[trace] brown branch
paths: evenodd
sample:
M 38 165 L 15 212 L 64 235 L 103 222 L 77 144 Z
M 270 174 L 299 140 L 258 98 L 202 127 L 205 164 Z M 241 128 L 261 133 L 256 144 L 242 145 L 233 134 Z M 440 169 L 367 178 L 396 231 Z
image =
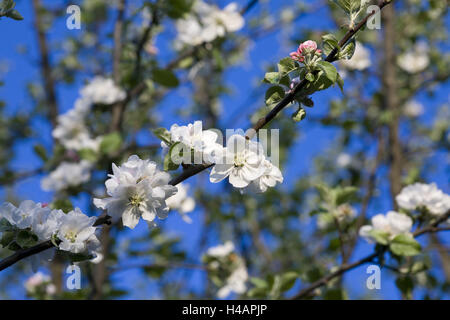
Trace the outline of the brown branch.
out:
M 48 117 L 53 127 L 57 125 L 58 108 L 57 105 L 55 89 L 55 82 L 53 77 L 46 37 L 44 23 L 42 19 L 42 13 L 44 9 L 41 5 L 40 0 L 33 0 L 32 3 L 35 17 L 34 24 L 37 34 L 38 42 L 40 53 L 40 57 L 41 75 L 44 82 L 44 88 L 46 96 L 46 102 L 48 106 Z

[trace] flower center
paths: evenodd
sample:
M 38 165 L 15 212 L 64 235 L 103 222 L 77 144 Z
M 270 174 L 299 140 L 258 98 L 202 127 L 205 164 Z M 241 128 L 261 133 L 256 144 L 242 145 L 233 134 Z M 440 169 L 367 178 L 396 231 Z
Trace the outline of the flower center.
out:
M 127 200 L 129 200 L 129 204 L 133 206 L 134 207 L 138 207 L 144 200 L 144 198 L 138 195 L 133 195 Z
M 65 235 L 66 239 L 67 239 L 71 242 L 74 243 L 76 241 L 77 235 L 76 233 L 72 231 L 68 231 Z
M 245 158 L 243 153 L 242 152 L 237 154 L 234 157 L 234 166 L 237 167 L 243 167 L 245 162 Z

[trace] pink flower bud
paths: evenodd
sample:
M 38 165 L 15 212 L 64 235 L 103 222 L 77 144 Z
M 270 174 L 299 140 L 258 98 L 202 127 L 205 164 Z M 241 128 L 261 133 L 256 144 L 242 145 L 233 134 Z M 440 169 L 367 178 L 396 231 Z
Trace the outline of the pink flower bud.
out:
M 317 50 L 317 45 L 315 41 L 309 40 L 304 42 L 299 46 L 299 51 L 303 53 L 308 52 L 312 52 Z

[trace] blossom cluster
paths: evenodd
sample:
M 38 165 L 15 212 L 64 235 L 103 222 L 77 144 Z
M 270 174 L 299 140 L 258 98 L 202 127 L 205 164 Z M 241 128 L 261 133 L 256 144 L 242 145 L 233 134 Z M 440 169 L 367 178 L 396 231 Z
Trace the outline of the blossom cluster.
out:
M 0 220 L 5 219 L 11 226 L 21 230 L 27 230 L 36 236 L 39 241 L 46 241 L 51 240 L 56 244 L 60 250 L 66 251 L 77 254 L 88 254 L 94 256 L 94 262 L 100 261 L 102 257 L 99 251 L 100 243 L 96 236 L 95 217 L 89 217 L 84 214 L 77 208 L 65 214 L 62 210 L 51 209 L 47 206 L 30 200 L 25 200 L 17 207 L 9 203 L 4 203 L 0 208 Z
M 396 197 L 396 201 L 401 209 L 410 210 L 421 210 L 425 209 L 427 213 L 438 217 L 447 213 L 450 209 L 450 196 L 437 188 L 435 183 L 430 184 L 417 183 L 404 187 Z M 386 215 L 380 214 L 374 216 L 371 220 L 371 225 L 365 225 L 359 230 L 359 234 L 370 242 L 374 240 L 372 232 L 375 231 L 386 233 L 390 240 L 400 234 L 405 234 L 411 236 L 411 231 L 413 224 L 413 220 L 409 215 L 393 211 L 389 211 Z
M 208 4 L 200 0 L 195 0 L 191 13 L 176 22 L 176 27 L 178 34 L 176 42 L 177 45 L 183 44 L 193 46 L 212 41 L 217 38 L 222 37 L 228 32 L 234 32 L 240 30 L 244 25 L 244 20 L 238 10 L 236 3 L 231 3 L 221 10 L 221 9 L 214 5 Z
M 371 233 L 374 230 L 386 233 L 389 239 L 392 239 L 396 236 L 400 234 L 406 234 L 410 235 L 413 224 L 413 220 L 406 214 L 400 213 L 393 211 L 389 211 L 386 215 L 380 214 L 375 215 L 371 220 L 371 225 L 366 225 L 361 227 L 359 231 L 360 236 L 365 238 L 369 242 L 373 242 L 375 241 Z
M 256 141 L 246 139 L 243 135 L 235 134 L 230 136 L 225 147 L 218 143 L 218 134 L 211 130 L 202 130 L 202 121 L 197 121 L 186 126 L 172 125 L 170 129 L 170 138 L 172 143 L 180 142 L 188 148 L 194 151 L 194 160 L 199 159 L 201 163 L 214 164 L 210 174 L 210 182 L 217 183 L 227 178 L 234 187 L 241 189 L 247 188 L 257 192 L 265 192 L 269 187 L 273 187 L 278 183 L 283 183 L 283 177 L 281 171 L 265 157 L 263 147 L 261 143 Z M 163 148 L 167 149 L 168 147 L 166 143 L 162 142 Z
M 402 208 L 408 210 L 419 210 L 425 208 L 430 215 L 439 216 L 446 214 L 450 209 L 450 195 L 446 194 L 437 187 L 435 183 L 428 184 L 420 183 L 416 183 L 403 188 L 402 191 L 396 197 L 397 204 Z
M 92 79 L 93 80 L 80 90 L 80 96 L 75 102 L 74 107 L 64 114 L 57 117 L 57 125 L 52 133 L 54 138 L 59 141 L 65 149 L 75 151 L 87 150 L 98 151 L 102 140 L 101 136 L 93 138 L 86 124 L 86 118 L 89 114 L 92 106 L 96 104 L 109 105 L 124 99 L 126 95 L 124 91 L 115 85 L 112 79 L 97 76 Z M 70 187 L 82 184 L 90 179 L 90 170 L 91 166 L 87 161 L 75 162 L 63 162 L 47 177 L 41 182 L 43 190 L 52 191 L 60 191 Z
M 235 248 L 232 242 L 228 241 L 226 243 L 213 247 L 209 248 L 203 258 L 216 281 L 222 284 L 221 288 L 218 290 L 217 295 L 220 298 L 225 298 L 233 292 L 238 294 L 242 294 L 247 290 L 246 283 L 248 279 L 248 273 L 244 261 L 234 252 Z M 226 275 L 225 279 L 217 278 L 215 274 Z
M 124 163 L 120 166 L 112 165 L 113 174 L 108 175 L 110 178 L 105 183 L 107 190 L 108 197 L 103 199 L 95 198 L 94 203 L 98 208 L 105 209 L 112 218 L 113 221 L 117 221 L 121 218 L 124 226 L 134 229 L 141 217 L 150 223 L 154 223 L 155 218 L 164 219 L 167 217 L 169 210 L 166 200 L 177 192 L 177 187 L 168 184 L 171 176 L 167 173 L 159 170 L 155 162 L 148 160 L 143 160 L 134 154 Z
M 311 40 L 307 40 L 299 45 L 296 51 L 290 53 L 290 57 L 294 60 L 303 63 L 309 70 L 313 69 L 318 61 L 322 60 L 322 51 L 317 47 L 317 43 Z
M 37 297 L 39 298 L 44 297 L 49 297 L 53 296 L 56 292 L 56 287 L 51 281 L 50 276 L 46 275 L 41 272 L 37 272 L 27 279 L 25 283 L 25 288 L 28 296 Z

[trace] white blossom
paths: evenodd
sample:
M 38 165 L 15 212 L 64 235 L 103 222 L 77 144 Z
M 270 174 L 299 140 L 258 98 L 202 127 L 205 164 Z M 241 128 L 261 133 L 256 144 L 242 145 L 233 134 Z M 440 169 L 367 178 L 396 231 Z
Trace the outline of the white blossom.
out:
M 248 273 L 246 268 L 243 264 L 239 267 L 227 278 L 226 283 L 223 287 L 218 290 L 217 296 L 220 298 L 224 298 L 228 296 L 232 291 L 238 294 L 242 294 L 247 290 L 246 283 L 248 279 Z
M 165 200 L 177 192 L 177 188 L 168 184 L 170 177 L 168 173 L 158 170 L 154 162 L 147 160 L 141 160 L 138 156 L 134 155 L 118 168 L 115 164 L 112 165 L 113 173 L 105 183 L 107 190 L 108 198 L 102 199 L 94 199 L 94 204 L 99 208 L 107 210 L 109 215 L 116 221 L 121 218 L 124 225 L 132 229 L 136 226 L 141 217 L 148 222 L 153 222 L 157 215 L 161 219 L 166 218 L 169 210 Z
M 412 118 L 417 117 L 423 114 L 424 110 L 424 106 L 420 103 L 414 100 L 410 100 L 412 101 L 408 101 L 403 107 L 403 111 L 404 115 Z
M 413 221 L 408 215 L 400 213 L 393 211 L 389 211 L 386 215 L 380 214 L 375 215 L 371 220 L 372 225 L 366 225 L 361 227 L 359 231 L 360 236 L 366 238 L 367 241 L 372 242 L 373 240 L 371 237 L 370 232 L 373 230 L 377 230 L 385 232 L 388 234 L 390 239 L 391 239 L 400 234 L 410 234 L 413 223 Z
M 228 177 L 230 184 L 237 188 L 246 188 L 251 182 L 256 180 L 266 173 L 266 168 L 264 162 L 265 158 L 263 152 L 263 148 L 261 144 L 255 141 L 248 141 L 244 136 L 238 135 L 232 135 L 227 142 L 227 146 L 223 151 L 221 155 L 217 157 L 217 161 L 210 174 L 210 180 L 213 184 L 221 181 Z
M 176 42 L 176 46 L 180 48 L 180 44 L 184 44 L 194 46 L 205 42 L 209 42 L 219 37 L 223 37 L 228 32 L 234 32 L 239 30 L 243 27 L 245 22 L 238 10 L 236 3 L 231 3 L 222 10 L 215 6 L 206 3 L 200 0 L 196 0 L 192 9 L 192 13 L 186 16 L 182 19 L 177 20 L 176 27 L 178 34 Z
M 352 70 L 357 70 L 361 71 L 370 67 L 371 65 L 370 55 L 370 51 L 359 42 L 355 42 L 355 51 L 352 57 L 348 60 L 339 60 L 339 66 L 340 66 L 345 69 Z
M 220 152 L 223 148 L 217 141 L 218 137 L 217 133 L 211 130 L 202 130 L 202 121 L 196 121 L 192 124 L 189 124 L 185 126 L 180 126 L 177 124 L 172 125 L 169 131 L 170 133 L 172 143 L 180 142 L 188 148 L 194 150 L 194 164 L 209 163 L 213 163 L 216 153 Z M 161 142 L 161 146 L 165 149 L 168 147 L 164 142 Z M 189 156 L 187 160 L 191 161 L 189 151 Z
M 92 242 L 98 243 L 98 240 L 95 234 L 97 228 L 93 226 L 96 220 L 96 217 L 89 217 L 82 213 L 80 209 L 76 208 L 68 213 L 61 216 L 60 221 L 60 226 L 57 233 L 57 238 L 61 241 L 58 246 L 60 250 L 76 253 L 89 253 L 89 243 Z
M 423 43 L 419 43 L 414 46 L 412 50 L 398 56 L 397 63 L 401 69 L 411 74 L 417 73 L 422 71 L 426 69 L 430 63 L 428 53 L 428 48 L 427 44 Z
M 227 256 L 234 251 L 235 248 L 233 243 L 230 241 L 228 241 L 223 244 L 222 244 L 212 247 L 208 249 L 206 255 L 217 258 L 222 258 Z
M 336 159 L 336 163 L 338 167 L 343 168 L 348 167 L 352 162 L 352 157 L 350 154 L 346 153 L 340 153 Z
M 38 288 L 44 286 L 44 292 L 48 295 L 52 295 L 56 293 L 56 289 L 55 285 L 51 283 L 51 279 L 50 276 L 46 275 L 41 272 L 37 272 L 27 279 L 25 283 L 25 288 L 28 294 L 34 294 L 37 292 Z
M 115 85 L 114 80 L 100 76 L 96 76 L 84 87 L 80 91 L 82 97 L 88 101 L 94 104 L 104 104 L 108 105 L 125 99 L 126 95 L 125 91 Z
M 279 168 L 274 165 L 266 159 L 262 162 L 265 169 L 264 173 L 257 179 L 253 181 L 251 185 L 252 189 L 259 193 L 266 192 L 269 187 L 274 187 L 278 183 L 282 183 L 284 179 L 282 174 Z
M 52 132 L 53 137 L 61 143 L 66 149 L 75 150 L 90 149 L 96 151 L 99 149 L 102 137 L 92 138 L 87 127 L 86 128 L 85 121 L 86 112 L 79 107 L 70 110 L 66 113 L 58 116 L 56 128 Z
M 86 182 L 89 181 L 91 175 L 90 173 L 92 166 L 90 162 L 86 160 L 81 161 L 76 163 L 68 162 L 62 162 L 55 170 L 50 173 L 50 175 L 42 179 L 41 186 L 44 190 L 49 191 L 61 191 L 70 187 L 74 187 Z
M 450 196 L 438 188 L 435 183 L 430 184 L 416 183 L 411 185 L 404 187 L 396 197 L 396 201 L 400 207 L 409 210 L 415 210 L 424 207 L 433 215 L 437 215 L 437 216 L 445 214 L 450 208 Z
M 191 218 L 186 214 L 193 211 L 195 207 L 195 202 L 194 198 L 188 195 L 188 190 L 189 186 L 183 183 L 181 183 L 176 186 L 177 190 L 176 194 L 170 197 L 166 201 L 166 203 L 169 207 L 171 209 L 177 210 L 180 214 L 185 222 L 190 223 L 192 222 Z

